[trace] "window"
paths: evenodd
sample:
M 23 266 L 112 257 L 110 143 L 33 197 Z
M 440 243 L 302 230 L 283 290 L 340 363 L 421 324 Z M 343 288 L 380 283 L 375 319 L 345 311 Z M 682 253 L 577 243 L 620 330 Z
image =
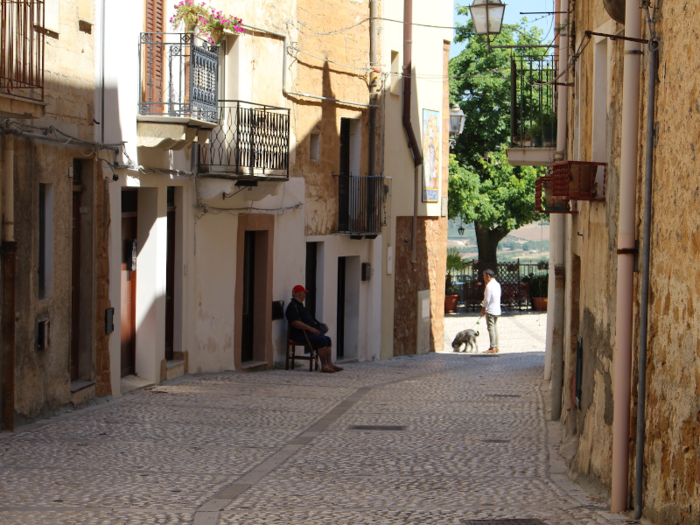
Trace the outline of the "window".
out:
M 402 76 L 401 73 L 400 56 L 398 51 L 391 50 L 391 79 L 390 92 L 397 95 L 401 93 L 401 80 Z
M 310 160 L 314 161 L 318 161 L 320 158 L 320 133 L 312 133 L 310 136 Z
M 39 184 L 39 262 L 38 269 L 39 299 L 46 299 L 50 297 L 51 292 L 52 270 L 52 255 L 53 203 L 54 197 L 52 184 Z

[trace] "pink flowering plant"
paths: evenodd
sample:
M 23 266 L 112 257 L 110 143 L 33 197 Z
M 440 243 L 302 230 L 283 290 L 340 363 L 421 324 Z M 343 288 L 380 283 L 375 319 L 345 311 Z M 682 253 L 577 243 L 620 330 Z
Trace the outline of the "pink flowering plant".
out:
M 208 16 L 208 10 L 206 7 L 206 3 L 197 4 L 192 0 L 181 0 L 179 3 L 175 4 L 175 14 L 170 18 L 170 22 L 175 29 L 177 29 L 183 26 L 186 31 L 192 31 L 199 25 L 201 18 Z
M 191 31 L 197 28 L 201 36 L 213 44 L 218 44 L 223 37 L 225 29 L 234 33 L 240 33 L 244 31 L 242 21 L 240 18 L 225 14 L 212 7 L 207 7 L 207 2 L 195 3 L 195 0 L 182 0 L 175 5 L 175 14 L 171 17 L 170 22 L 173 26 L 176 29 L 184 25 L 186 30 Z
M 242 33 L 244 30 L 241 18 L 225 14 L 211 7 L 209 13 L 200 22 L 199 26 L 202 37 L 207 39 L 211 44 L 218 44 L 223 37 L 224 29 L 236 33 Z

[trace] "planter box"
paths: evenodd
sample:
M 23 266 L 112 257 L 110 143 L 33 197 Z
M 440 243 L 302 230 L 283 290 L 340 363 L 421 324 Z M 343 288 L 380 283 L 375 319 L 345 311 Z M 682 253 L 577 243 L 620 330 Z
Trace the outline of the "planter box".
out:
M 445 295 L 445 313 L 455 313 L 457 309 L 457 306 L 459 298 L 459 294 L 455 294 L 451 295 Z
M 547 308 L 548 298 L 533 297 L 532 299 L 533 303 L 533 310 L 536 311 L 547 311 Z

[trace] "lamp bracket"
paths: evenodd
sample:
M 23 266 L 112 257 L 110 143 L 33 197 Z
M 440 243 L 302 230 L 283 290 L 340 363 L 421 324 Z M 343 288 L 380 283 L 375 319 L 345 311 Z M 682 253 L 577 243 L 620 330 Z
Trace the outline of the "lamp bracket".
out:
M 619 40 L 635 42 L 643 44 L 648 44 L 649 41 L 645 39 L 641 39 L 610 34 L 601 33 L 589 31 L 585 31 L 585 35 L 589 37 L 594 36 L 599 36 L 609 38 L 614 41 Z

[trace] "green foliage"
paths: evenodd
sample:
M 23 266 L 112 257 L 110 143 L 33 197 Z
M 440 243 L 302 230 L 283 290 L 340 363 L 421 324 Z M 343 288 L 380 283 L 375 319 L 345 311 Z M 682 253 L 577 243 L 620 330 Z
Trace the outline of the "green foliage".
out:
M 465 268 L 465 264 L 461 256 L 459 249 L 455 247 L 450 247 L 447 251 L 446 275 L 445 280 L 445 291 L 446 295 L 456 294 L 460 292 L 456 286 L 452 284 L 452 271 L 457 272 L 461 271 Z
M 535 181 L 541 169 L 532 167 L 514 167 L 509 164 L 504 147 L 492 152 L 485 152 L 480 161 L 480 174 L 458 164 L 453 154 L 450 159 L 449 200 L 449 217 L 461 216 L 464 221 L 474 221 L 488 227 L 500 227 L 508 231 L 517 229 L 538 219 L 535 209 Z
M 511 56 L 543 56 L 546 49 L 493 49 L 488 54 L 485 38 L 475 35 L 472 20 L 457 30 L 456 42 L 467 42 L 466 48 L 450 61 L 450 93 L 452 100 L 457 102 L 467 118 L 463 133 L 459 136 L 449 163 L 449 218 L 461 217 L 466 223 L 472 221 L 497 234 L 496 243 L 509 232 L 541 218 L 534 212 L 535 178 L 544 172 L 544 168 L 510 166 L 504 146 L 510 141 L 510 78 Z M 536 27 L 528 27 L 523 24 L 511 25 L 505 24 L 500 34 L 492 38 L 492 45 L 525 45 L 540 44 L 542 32 Z M 460 14 L 468 14 L 467 6 L 459 6 Z
M 542 273 L 544 274 L 531 275 L 523 277 L 522 282 L 529 282 L 530 286 L 530 295 L 533 297 L 548 297 L 548 289 L 549 273 Z

